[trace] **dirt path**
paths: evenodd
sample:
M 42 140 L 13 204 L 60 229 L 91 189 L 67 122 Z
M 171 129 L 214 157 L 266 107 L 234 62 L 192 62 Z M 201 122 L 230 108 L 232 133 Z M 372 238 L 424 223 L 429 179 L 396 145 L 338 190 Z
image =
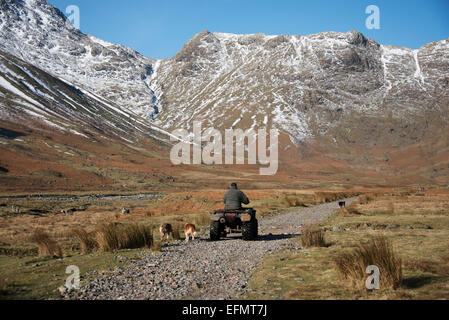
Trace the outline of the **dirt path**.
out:
M 208 234 L 193 242 L 176 242 L 164 246 L 161 253 L 149 255 L 140 260 L 133 261 L 127 267 L 119 268 L 105 275 L 99 275 L 96 279 L 68 297 L 72 299 L 194 299 L 230 299 L 245 293 L 252 270 L 256 268 L 265 254 L 279 250 L 284 246 L 289 244 L 288 239 L 299 235 L 302 226 L 320 221 L 330 215 L 338 206 L 338 202 L 331 202 L 307 208 L 298 209 L 260 220 L 259 224 L 260 236 L 257 241 L 244 241 L 239 237 L 233 237 L 215 242 L 210 242 Z M 351 202 L 356 198 L 346 199 L 347 204 Z

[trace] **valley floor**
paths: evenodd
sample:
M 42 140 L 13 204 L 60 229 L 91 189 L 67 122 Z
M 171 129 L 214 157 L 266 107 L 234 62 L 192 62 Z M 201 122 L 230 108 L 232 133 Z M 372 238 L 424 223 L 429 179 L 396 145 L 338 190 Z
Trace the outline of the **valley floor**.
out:
M 288 240 L 299 235 L 303 225 L 313 224 L 333 213 L 338 207 L 338 202 L 330 202 L 306 208 L 294 210 L 260 220 L 260 237 L 255 241 L 243 241 L 239 236 L 227 238 L 216 242 L 210 241 L 208 233 L 199 239 L 189 243 L 180 241 L 163 247 L 161 253 L 150 255 L 140 260 L 133 261 L 129 266 L 117 269 L 112 273 L 102 276 L 88 283 L 79 291 L 69 297 L 76 299 L 171 299 L 193 299 L 197 300 L 214 299 L 230 299 L 245 293 L 248 281 L 252 272 L 265 254 L 276 252 L 288 244 Z
M 302 244 L 299 238 L 292 239 L 291 246 L 272 255 L 267 255 L 259 268 L 253 273 L 246 299 L 331 299 L 449 299 L 449 196 L 447 191 L 431 193 L 411 193 L 407 192 L 387 194 L 374 194 L 362 196 L 346 210 L 340 210 L 320 223 L 318 227 L 325 231 L 326 246 L 297 249 Z M 401 285 L 395 290 L 381 287 L 380 290 L 367 290 L 362 282 L 358 286 L 346 279 L 341 278 L 333 261 L 336 256 L 353 251 L 358 245 L 368 243 L 371 237 L 382 236 L 392 243 L 395 254 L 401 259 L 403 278 Z
M 447 299 L 449 295 L 449 260 L 447 255 L 449 232 L 449 191 L 435 189 L 426 191 L 337 192 L 294 190 L 258 190 L 246 191 L 260 219 L 260 239 L 245 243 L 238 234 L 214 243 L 209 240 L 208 228 L 209 220 L 208 212 L 221 207 L 222 190 L 183 192 L 172 193 L 158 198 L 85 198 L 75 201 L 70 198 L 60 202 L 55 199 L 1 199 L 0 204 L 0 297 L 4 299 L 35 299 L 62 298 L 57 288 L 65 284 L 67 266 L 75 265 L 80 268 L 82 289 L 62 296 L 73 299 L 337 299 Z M 395 251 L 402 260 L 403 282 L 397 290 L 383 289 L 371 292 L 354 288 L 339 277 L 332 259 L 337 255 L 347 252 L 376 235 L 382 235 L 393 243 Z M 154 236 L 152 248 L 122 249 L 111 252 L 94 251 L 83 254 L 81 244 L 73 235 L 74 228 L 82 229 L 93 236 L 99 226 L 110 223 L 119 225 L 142 224 L 152 229 Z M 43 230 L 62 248 L 62 257 L 39 257 L 37 249 L 30 236 L 38 229 Z M 300 235 L 305 225 L 315 225 L 324 232 L 326 246 L 306 248 L 302 244 Z M 195 223 L 201 235 L 194 242 L 183 243 L 182 226 L 187 222 Z M 160 243 L 157 229 L 161 223 L 173 223 L 176 240 Z M 339 209 L 337 199 L 348 198 L 345 209 Z M 121 208 L 128 208 L 131 214 L 121 214 Z M 11 212 L 13 207 L 18 208 L 18 212 Z

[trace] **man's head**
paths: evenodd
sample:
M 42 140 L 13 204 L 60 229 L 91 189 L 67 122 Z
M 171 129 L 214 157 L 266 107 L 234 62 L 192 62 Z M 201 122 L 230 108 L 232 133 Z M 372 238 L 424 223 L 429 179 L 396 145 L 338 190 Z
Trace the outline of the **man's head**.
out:
M 234 183 L 231 183 L 231 188 L 233 189 L 237 189 L 237 185 L 234 181 Z

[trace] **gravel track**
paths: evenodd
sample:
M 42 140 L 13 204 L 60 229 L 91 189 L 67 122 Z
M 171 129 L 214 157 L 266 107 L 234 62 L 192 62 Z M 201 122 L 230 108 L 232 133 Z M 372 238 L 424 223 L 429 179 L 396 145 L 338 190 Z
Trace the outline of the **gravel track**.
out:
M 65 298 L 74 299 L 101 299 L 112 300 L 119 299 L 134 300 L 155 299 L 159 300 L 190 299 L 206 300 L 211 299 L 232 299 L 245 293 L 251 273 L 261 262 L 262 258 L 265 254 L 274 252 L 286 246 L 295 246 L 288 239 L 299 236 L 302 226 L 318 222 L 332 214 L 334 210 L 338 208 L 338 201 L 316 205 L 312 207 L 297 209 L 259 220 L 259 237 L 257 241 L 243 241 L 240 236 L 235 235 L 219 241 L 211 242 L 207 233 L 194 241 L 187 243 L 180 241 L 164 245 L 160 253 L 150 254 L 138 260 L 133 260 L 125 267 L 117 268 L 108 274 L 93 274 L 94 280 L 75 292 L 67 294 Z M 355 198 L 346 199 L 347 204 L 352 202 Z

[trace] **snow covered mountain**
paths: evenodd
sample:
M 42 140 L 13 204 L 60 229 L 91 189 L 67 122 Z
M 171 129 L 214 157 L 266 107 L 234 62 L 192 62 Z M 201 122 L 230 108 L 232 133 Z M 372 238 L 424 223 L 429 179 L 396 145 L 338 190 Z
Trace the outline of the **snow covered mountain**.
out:
M 165 185 L 172 183 L 174 178 L 158 169 L 167 165 L 168 159 L 159 160 L 168 151 L 171 144 L 168 133 L 128 110 L 94 93 L 57 78 L 42 70 L 10 54 L 0 51 L 0 192 L 37 192 L 48 191 L 99 190 L 108 185 L 109 190 L 130 190 L 130 188 L 151 188 L 163 181 Z
M 383 46 L 355 31 L 345 33 L 327 32 L 306 36 L 267 36 L 262 34 L 246 35 L 223 34 L 204 31 L 192 38 L 174 58 L 158 62 L 152 77 L 147 80 L 156 93 L 162 113 L 155 122 L 168 128 L 182 126 L 194 120 L 202 120 L 207 124 L 227 128 L 233 126 L 248 128 L 266 125 L 276 127 L 289 134 L 295 143 L 303 142 L 340 124 L 342 118 L 351 117 L 355 112 L 381 116 L 389 112 L 394 117 L 414 117 L 427 108 L 439 106 L 447 110 L 449 94 L 449 42 L 445 40 L 427 45 L 418 50 Z
M 449 70 L 449 42 L 445 40 L 427 45 L 417 50 L 381 45 L 355 31 L 345 33 L 327 32 L 306 36 L 269 36 L 261 34 L 243 35 L 203 32 L 194 36 L 174 58 L 158 61 L 143 56 L 129 48 L 108 43 L 74 29 L 61 12 L 43 0 L 0 0 L 0 49 L 16 56 L 58 77 L 101 96 L 148 119 L 155 118 L 155 123 L 167 129 L 190 127 L 193 120 L 203 121 L 204 125 L 213 125 L 220 128 L 238 127 L 251 128 L 269 125 L 287 133 L 296 145 L 311 139 L 318 134 L 323 134 L 341 123 L 341 119 L 355 113 L 382 115 L 390 112 L 394 118 L 411 117 L 431 106 L 447 106 Z
M 0 94 L 2 121 L 7 114 L 11 122 L 20 113 L 50 122 L 61 130 L 71 131 L 94 138 L 101 134 L 98 128 L 119 139 L 135 142 L 144 136 L 166 141 L 169 131 L 176 128 L 190 128 L 194 120 L 203 121 L 203 127 L 210 126 L 223 130 L 231 127 L 245 129 L 267 127 L 280 129 L 282 157 L 298 162 L 319 156 L 327 158 L 327 163 L 343 163 L 347 166 L 371 167 L 377 170 L 389 170 L 397 174 L 417 173 L 425 178 L 445 180 L 449 175 L 449 39 L 430 43 L 416 50 L 379 44 L 356 31 L 344 33 L 328 32 L 304 36 L 251 34 L 241 35 L 204 31 L 196 35 L 172 58 L 161 60 L 147 58 L 127 47 L 106 42 L 76 30 L 59 10 L 41 0 L 0 0 Z
M 164 131 L 147 122 L 139 116 L 94 93 L 78 87 L 66 81 L 60 80 L 12 55 L 0 51 L 0 110 L 1 120 L 32 128 L 40 125 L 46 127 L 92 139 L 100 137 L 118 140 L 132 144 L 136 142 L 141 138 L 151 138 L 158 142 L 168 142 L 168 137 Z
M 143 80 L 152 73 L 153 59 L 147 58 L 132 49 L 123 46 L 112 44 L 82 33 L 73 27 L 63 14 L 56 8 L 48 4 L 43 0 L 0 0 L 0 50 L 10 53 L 30 63 L 55 76 L 93 92 L 126 108 L 131 108 L 139 114 L 147 115 L 153 112 L 154 98 L 152 91 Z

